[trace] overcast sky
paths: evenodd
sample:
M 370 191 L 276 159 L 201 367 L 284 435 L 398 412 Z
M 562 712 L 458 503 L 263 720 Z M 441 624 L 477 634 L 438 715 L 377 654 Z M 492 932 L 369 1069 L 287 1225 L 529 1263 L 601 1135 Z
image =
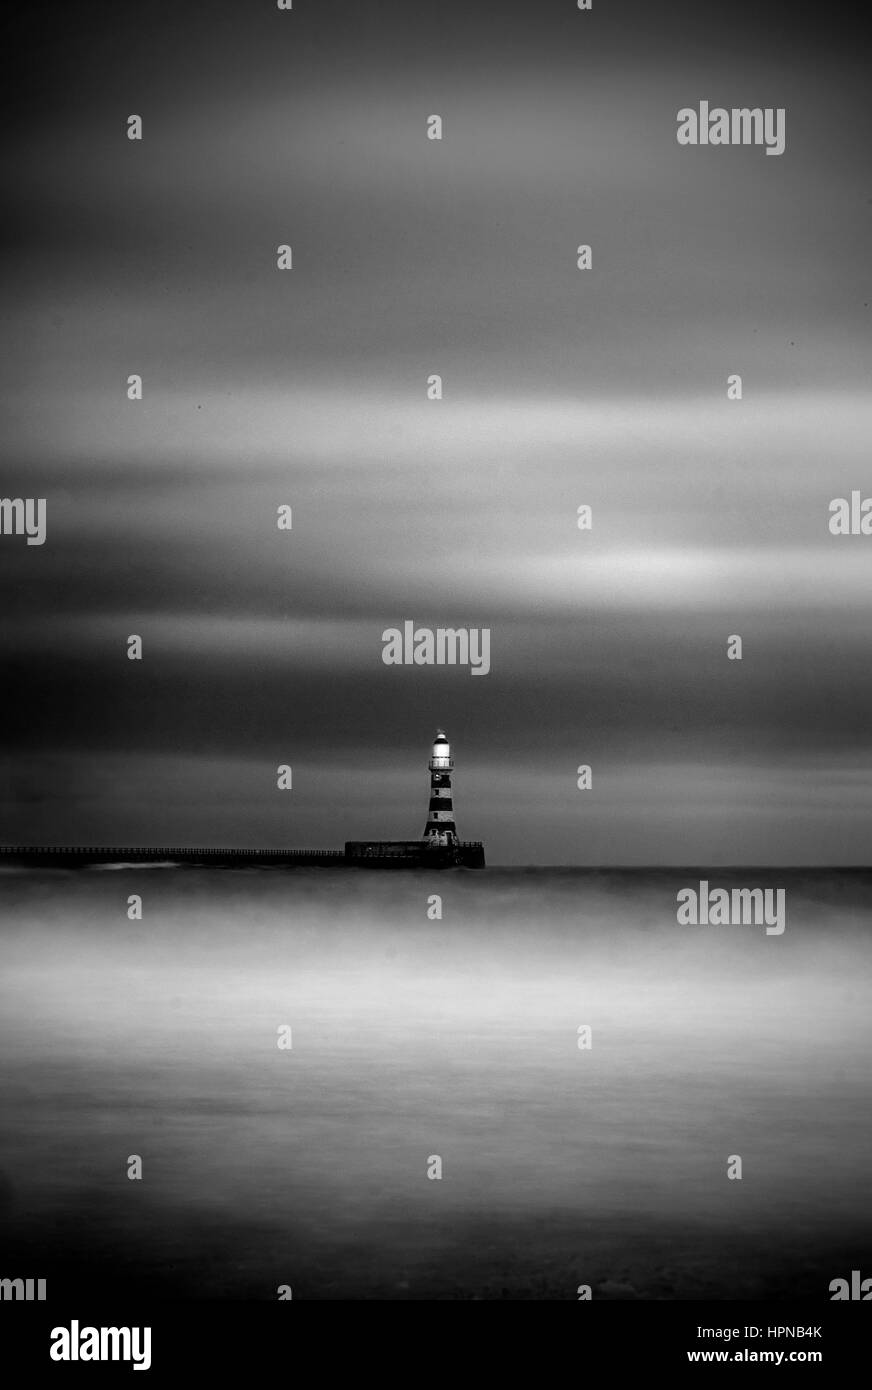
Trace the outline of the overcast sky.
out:
M 2 495 L 47 498 L 47 544 L 0 537 L 5 716 L 0 842 L 337 845 L 347 838 L 420 836 L 426 816 L 428 746 L 439 723 L 454 743 L 457 827 L 499 863 L 867 863 L 872 786 L 870 764 L 872 537 L 831 537 L 828 502 L 857 488 L 871 497 L 869 119 L 862 45 L 843 15 L 834 27 L 800 7 L 595 3 L 586 14 L 567 0 L 521 3 L 304 3 L 285 14 L 264 2 L 23 8 L 7 42 L 22 86 L 6 98 L 1 173 L 11 205 L 3 224 Z M 491 628 L 491 673 L 383 665 L 381 631 L 405 622 Z M 786 108 L 786 150 L 678 146 L 675 112 L 698 103 Z M 279 763 L 294 766 L 293 792 L 275 790 Z M 144 661 L 126 660 L 128 634 L 143 636 Z M 276 270 L 278 244 L 293 245 L 294 270 Z M 143 116 L 143 142 L 126 140 L 128 114 Z M 593 765 L 593 791 L 576 790 L 578 764 Z M 131 372 L 144 377 L 143 402 L 125 398 Z M 446 397 L 427 401 L 426 377 L 439 372 Z M 727 401 L 729 374 L 743 375 L 744 400 Z M 443 141 L 426 140 L 427 116 L 443 117 Z M 579 504 L 593 506 L 593 531 L 576 529 Z M 275 527 L 281 503 L 293 506 L 293 532 Z M 730 634 L 744 638 L 743 661 L 726 660 Z M 576 269 L 578 244 L 593 246 L 593 269 Z

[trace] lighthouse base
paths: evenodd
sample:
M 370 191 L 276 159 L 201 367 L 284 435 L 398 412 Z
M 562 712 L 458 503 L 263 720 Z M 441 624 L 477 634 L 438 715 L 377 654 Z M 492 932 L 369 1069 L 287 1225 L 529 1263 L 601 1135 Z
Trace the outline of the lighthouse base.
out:
M 459 842 L 453 845 L 431 845 L 425 840 L 400 842 L 345 842 L 345 863 L 354 867 L 391 868 L 425 867 L 430 868 L 464 867 L 473 868 L 485 868 L 484 848 L 482 842 Z

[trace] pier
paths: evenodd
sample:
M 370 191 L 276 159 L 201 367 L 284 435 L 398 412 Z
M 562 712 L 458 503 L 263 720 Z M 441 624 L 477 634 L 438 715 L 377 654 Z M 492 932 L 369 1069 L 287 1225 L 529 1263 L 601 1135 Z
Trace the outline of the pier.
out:
M 459 842 L 450 846 L 431 846 L 427 841 L 393 842 L 347 842 L 345 849 L 268 849 L 161 847 L 0 846 L 0 863 L 33 867 L 80 868 L 103 865 L 123 867 L 144 864 L 188 865 L 215 868 L 292 868 L 296 867 L 355 868 L 422 868 L 484 867 L 484 848 L 480 842 Z

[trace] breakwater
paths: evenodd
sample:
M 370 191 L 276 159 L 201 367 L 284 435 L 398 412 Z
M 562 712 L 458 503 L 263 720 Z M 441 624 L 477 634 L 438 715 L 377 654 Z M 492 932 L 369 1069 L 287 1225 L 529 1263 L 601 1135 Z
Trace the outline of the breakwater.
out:
M 285 849 L 192 847 L 44 846 L 0 846 L 0 864 L 70 868 L 99 865 L 154 864 L 188 864 L 209 867 L 245 868 L 340 867 L 392 868 L 425 867 L 436 868 L 459 867 L 484 868 L 484 846 L 479 842 L 461 842 L 448 846 L 432 846 L 425 841 L 364 841 L 346 843 L 344 849 Z

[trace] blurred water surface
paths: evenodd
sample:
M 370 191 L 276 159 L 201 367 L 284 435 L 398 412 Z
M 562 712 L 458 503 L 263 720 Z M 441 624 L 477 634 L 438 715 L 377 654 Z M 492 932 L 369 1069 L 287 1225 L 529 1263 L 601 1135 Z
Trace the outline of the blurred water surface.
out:
M 131 868 L 85 871 L 5 871 L 0 878 L 0 1044 L 2 1048 L 0 1180 L 5 1261 L 94 1290 L 121 1285 L 164 1296 L 274 1298 L 281 1283 L 298 1297 L 574 1298 L 577 1284 L 591 1283 L 595 1297 L 692 1298 L 819 1296 L 870 1249 L 872 974 L 869 874 L 762 870 L 708 875 L 713 885 L 787 888 L 787 930 L 780 938 L 755 927 L 678 926 L 675 893 L 707 875 L 689 871 L 497 870 L 437 873 Z M 742 1156 L 743 1181 L 726 1180 L 728 1155 Z M 143 1156 L 143 1181 L 126 1178 L 130 1154 Z M 143 896 L 143 920 L 127 919 L 127 897 Z M 428 920 L 428 897 L 442 895 L 443 920 Z M 429 1156 L 442 1158 L 443 1181 L 427 1180 Z M 594 1046 L 579 1050 L 576 1030 L 590 1025 Z M 280 1026 L 291 1025 L 293 1049 L 276 1046 Z

